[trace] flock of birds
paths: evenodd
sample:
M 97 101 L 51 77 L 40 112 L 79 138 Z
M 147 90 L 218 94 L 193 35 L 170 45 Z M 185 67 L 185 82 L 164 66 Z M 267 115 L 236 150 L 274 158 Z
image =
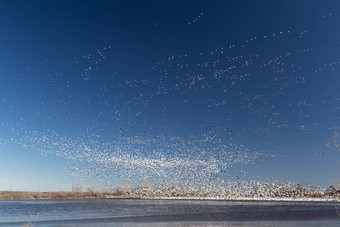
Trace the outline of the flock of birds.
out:
M 200 18 L 201 17 L 203 16 L 203 12 L 201 12 L 196 18 L 191 21 L 188 22 L 188 25 L 191 25 L 192 23 L 196 23 Z
M 209 50 L 171 55 L 155 62 L 151 69 L 156 76 L 145 78 L 128 77 L 124 78 L 117 72 L 112 73 L 115 83 L 109 78 L 97 78 L 104 61 L 108 61 L 112 47 L 108 46 L 84 55 L 76 60 L 74 66 L 80 76 L 71 78 L 67 73 L 55 72 L 49 74 L 47 84 L 55 92 L 53 98 L 47 100 L 42 97 L 37 101 L 29 100 L 30 104 L 37 105 L 36 121 L 47 127 L 56 122 L 64 121 L 77 129 L 72 134 L 52 129 L 44 130 L 30 128 L 25 122 L 26 118 L 15 112 L 16 102 L 4 97 L 1 104 L 12 112 L 19 120 L 15 123 L 1 123 L 3 127 L 10 129 L 12 137 L 0 137 L 0 145 L 19 147 L 61 157 L 70 161 L 70 165 L 65 167 L 65 172 L 81 181 L 95 182 L 110 187 L 120 182 L 127 182 L 132 185 L 137 185 L 144 179 L 150 179 L 154 185 L 174 184 L 202 190 L 199 194 L 205 194 L 218 188 L 220 192 L 232 191 L 236 193 L 247 188 L 256 188 L 264 195 L 267 187 L 278 188 L 278 183 L 265 183 L 240 181 L 245 175 L 254 178 L 259 176 L 251 176 L 242 169 L 243 165 L 282 156 L 275 147 L 268 142 L 259 142 L 264 135 L 268 137 L 277 135 L 287 128 L 296 128 L 305 133 L 311 133 L 315 130 L 333 128 L 340 121 L 313 121 L 312 116 L 326 116 L 330 113 L 339 112 L 339 98 L 330 96 L 317 105 L 300 97 L 297 90 L 310 89 L 309 78 L 328 70 L 338 70 L 339 61 L 334 61 L 305 69 L 301 65 L 313 51 L 306 43 L 300 49 L 288 48 L 278 48 L 281 44 L 306 38 L 308 31 L 279 30 L 278 32 L 250 37 L 239 43 L 234 43 Z M 263 45 L 279 52 L 268 54 L 263 49 Z M 202 13 L 187 24 L 195 23 L 204 15 Z M 58 112 L 58 108 L 68 108 L 66 112 Z M 51 60 L 46 59 L 43 64 L 50 64 Z M 26 71 L 32 71 L 34 67 L 29 66 Z M 319 95 L 311 92 L 311 96 Z M 299 119 L 296 123 L 291 119 Z M 83 89 L 79 95 L 79 89 Z
M 325 190 L 325 188 L 304 185 L 288 182 L 283 183 L 272 179 L 267 179 L 264 181 L 258 181 L 254 180 L 246 181 L 241 180 L 237 181 L 229 181 L 222 185 L 220 184 L 210 184 L 200 187 L 191 183 L 185 184 L 180 183 L 176 184 L 171 183 L 151 186 L 146 182 L 135 188 L 131 189 L 126 185 L 122 187 L 122 192 L 133 196 L 145 198 L 168 198 L 166 197 L 186 198 L 190 197 L 195 198 L 197 197 L 211 199 L 233 199 L 246 200 L 250 198 L 252 199 L 263 200 L 294 199 L 302 199 L 307 201 L 311 198 L 316 196 L 320 192 Z

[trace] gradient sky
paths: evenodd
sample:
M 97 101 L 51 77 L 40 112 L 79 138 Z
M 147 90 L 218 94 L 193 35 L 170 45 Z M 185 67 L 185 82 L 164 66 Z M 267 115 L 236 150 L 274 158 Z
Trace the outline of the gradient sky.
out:
M 72 183 L 92 184 L 108 173 L 99 171 L 99 175 L 84 181 L 70 175 L 69 169 L 76 164 L 92 170 L 97 158 L 116 153 L 117 145 L 122 152 L 148 158 L 156 157 L 201 158 L 207 161 L 214 153 L 219 157 L 233 147 L 232 152 L 258 153 L 260 157 L 255 160 L 247 160 L 246 155 L 228 170 L 234 176 L 247 180 L 287 180 L 315 185 L 328 186 L 339 181 L 338 154 L 326 146 L 327 142 L 340 125 L 340 5 L 338 1 L 222 1 L 0 1 L 0 190 L 34 190 L 49 191 L 70 190 Z M 184 145 L 173 154 L 173 140 L 195 145 Z M 137 148 L 143 142 L 147 148 Z M 124 182 L 123 177 L 113 183 Z

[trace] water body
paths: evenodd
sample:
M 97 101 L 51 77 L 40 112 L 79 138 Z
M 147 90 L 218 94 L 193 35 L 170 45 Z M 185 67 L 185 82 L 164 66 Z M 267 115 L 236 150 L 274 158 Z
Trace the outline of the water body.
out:
M 340 226 L 340 219 L 337 214 L 335 205 L 340 207 L 340 203 L 336 204 L 332 203 L 318 202 L 260 202 L 238 201 L 207 201 L 185 200 L 150 200 L 128 199 L 83 199 L 79 200 L 52 200 L 0 201 L 0 226 L 20 226 L 32 224 L 35 226 L 88 226 Z

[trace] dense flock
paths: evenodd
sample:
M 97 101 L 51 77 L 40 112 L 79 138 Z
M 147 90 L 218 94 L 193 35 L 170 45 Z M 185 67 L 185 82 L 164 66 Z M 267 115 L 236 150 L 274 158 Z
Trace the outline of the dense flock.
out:
M 241 41 L 209 49 L 205 48 L 186 53 L 173 53 L 149 63 L 152 76 L 126 75 L 108 66 L 114 46 L 110 45 L 83 55 L 70 64 L 72 69 L 49 73 L 40 83 L 49 88 L 49 96 L 24 97 L 18 101 L 6 96 L 2 97 L 1 106 L 11 112 L 17 123 L 1 122 L 1 126 L 8 129 L 9 135 L 0 137 L 0 145 L 22 149 L 28 152 L 39 152 L 43 155 L 53 155 L 68 160 L 70 164 L 65 167 L 65 172 L 80 182 L 96 183 L 108 187 L 121 183 L 137 186 L 146 178 L 153 187 L 136 188 L 131 194 L 151 196 L 180 196 L 179 191 L 195 196 L 207 196 L 214 197 L 243 195 L 264 197 L 283 196 L 294 187 L 293 183 L 282 184 L 274 181 L 257 181 L 255 176 L 243 170 L 246 165 L 287 156 L 280 152 L 280 145 L 270 142 L 271 138 L 276 138 L 286 130 L 293 129 L 303 133 L 312 134 L 319 130 L 325 130 L 331 134 L 338 126 L 339 119 L 326 118 L 331 114 L 339 112 L 339 98 L 333 95 L 339 84 L 330 83 L 326 99 L 314 101 L 314 97 L 319 97 L 318 84 L 309 84 L 310 78 L 324 77 L 324 72 L 339 71 L 340 59 L 310 65 L 307 69 L 302 67 L 303 63 L 315 57 L 320 51 L 313 52 L 308 41 L 317 30 L 310 25 L 306 30 L 278 30 L 246 37 Z M 54 62 L 48 57 L 39 65 L 30 65 L 19 75 L 22 80 Z M 35 110 L 24 115 L 15 109 L 23 103 L 34 106 Z M 202 12 L 186 24 L 198 23 L 207 16 Z M 320 20 L 332 20 L 332 12 L 320 16 Z M 69 125 L 66 131 L 57 126 L 62 121 Z M 35 120 L 30 122 L 25 119 L 33 116 Z M 287 46 L 291 41 L 300 45 Z M 109 71 L 110 76 L 101 76 Z M 303 95 L 298 92 L 305 89 Z M 320 152 L 314 156 L 322 156 Z

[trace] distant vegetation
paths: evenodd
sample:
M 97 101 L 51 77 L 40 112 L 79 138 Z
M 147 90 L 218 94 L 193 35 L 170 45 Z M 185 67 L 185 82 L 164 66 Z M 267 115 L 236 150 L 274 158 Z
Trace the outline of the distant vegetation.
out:
M 93 186 L 88 187 L 86 191 L 83 191 L 83 185 L 77 185 L 73 188 L 73 192 L 62 192 L 64 191 L 56 192 L 39 192 L 17 191 L 0 191 L 0 200 L 22 200 L 45 199 L 73 199 L 96 198 L 118 198 L 125 197 L 129 194 L 125 191 L 126 186 L 118 185 L 113 189 L 111 190 L 93 185 Z
M 83 192 L 83 186 L 79 185 L 73 188 L 74 192 L 33 192 L 11 191 L 4 191 L 0 192 L 0 200 L 45 199 L 73 199 L 96 198 L 187 198 L 206 199 L 211 198 L 233 200 L 231 199 L 268 200 L 291 200 L 319 200 L 340 200 L 340 192 L 333 185 L 326 189 L 309 186 L 290 182 L 286 183 L 260 182 L 252 181 L 239 181 L 222 188 L 206 187 L 194 187 L 186 185 L 176 184 L 151 185 L 146 181 L 135 187 L 132 187 L 128 184 L 122 184 L 116 185 L 112 190 L 95 186 L 88 187 L 86 192 Z

